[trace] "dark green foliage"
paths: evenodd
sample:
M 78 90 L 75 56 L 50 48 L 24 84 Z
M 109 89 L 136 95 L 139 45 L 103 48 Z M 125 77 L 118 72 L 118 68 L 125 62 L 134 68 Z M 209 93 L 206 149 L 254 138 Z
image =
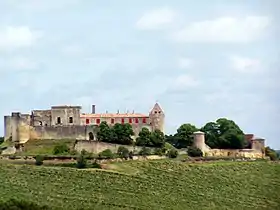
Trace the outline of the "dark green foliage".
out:
M 50 208 L 46 206 L 40 206 L 34 203 L 21 200 L 10 199 L 9 201 L 4 202 L 0 202 L 0 210 L 50 210 Z
M 98 141 L 121 144 L 126 145 L 131 145 L 133 142 L 132 138 L 130 137 L 135 134 L 134 133 L 131 125 L 127 123 L 125 124 L 116 123 L 113 127 L 111 127 L 106 123 L 108 122 L 103 122 L 99 125 L 99 129 L 97 133 L 97 137 Z
M 165 143 L 165 138 L 164 134 L 160 130 L 156 130 L 152 132 L 149 131 L 149 129 L 144 127 L 139 133 L 139 134 L 136 140 L 136 145 L 140 146 L 155 147 L 163 147 Z
M 152 155 L 151 154 L 151 149 L 146 147 L 141 147 L 143 148 L 139 151 L 139 155 L 144 156 Z
M 82 150 L 81 153 L 77 159 L 77 165 L 76 163 L 77 168 L 82 169 L 87 167 L 87 166 L 86 151 L 84 150 Z
M 4 137 L 0 137 L 0 146 L 4 141 Z
M 161 156 L 165 154 L 166 149 L 164 148 L 155 148 L 154 153 L 156 155 L 157 155 Z
M 43 164 L 44 158 L 45 157 L 41 155 L 37 155 L 35 158 L 35 165 L 39 166 Z
M 176 158 L 178 155 L 178 151 L 175 149 L 170 149 L 167 154 L 168 157 L 171 158 Z
M 130 150 L 129 155 L 129 159 L 133 159 L 133 155 L 134 155 L 132 150 L 131 152 Z
M 194 125 L 187 123 L 189 124 L 184 124 L 180 126 L 177 130 L 177 133 L 173 134 L 175 135 L 166 136 L 166 138 L 167 142 L 171 144 L 175 147 L 180 149 L 181 148 L 187 148 L 187 147 L 192 145 L 193 143 L 193 133 L 199 130 Z
M 275 160 L 279 159 L 279 157 L 280 155 L 274 150 L 269 147 L 265 147 L 265 155 L 270 158 L 270 160 L 276 161 Z
M 203 155 L 202 151 L 198 148 L 193 146 L 192 146 L 188 147 L 188 148 L 187 152 L 190 157 L 202 157 Z
M 126 147 L 122 146 L 121 145 L 118 149 L 117 153 L 120 158 L 128 159 L 129 157 L 129 151 Z
M 56 145 L 53 150 L 53 154 L 56 155 L 65 154 L 69 154 L 70 152 L 70 148 L 65 144 L 58 144 L 60 145 Z
M 102 168 L 100 164 L 95 161 L 95 162 L 92 163 L 92 168 L 96 168 L 101 169 Z
M 206 142 L 207 145 L 212 148 L 225 149 L 241 149 L 246 147 L 248 143 L 246 142 L 245 137 L 243 132 L 235 122 L 231 120 L 229 120 L 225 118 L 220 118 L 215 122 L 211 122 L 207 123 L 204 127 L 202 127 L 201 131 L 205 132 L 205 136 Z
M 98 154 L 99 158 L 104 159 L 113 159 L 114 158 L 114 154 L 113 153 L 110 149 L 107 149 L 103 151 Z

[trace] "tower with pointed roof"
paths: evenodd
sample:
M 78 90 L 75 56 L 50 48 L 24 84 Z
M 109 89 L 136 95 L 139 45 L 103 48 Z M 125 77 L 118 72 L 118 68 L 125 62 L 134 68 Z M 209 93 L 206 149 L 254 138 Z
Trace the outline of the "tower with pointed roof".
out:
M 158 103 L 156 103 L 152 109 L 149 114 L 150 121 L 151 123 L 151 127 L 153 131 L 157 129 L 163 132 L 164 132 L 164 121 L 165 115 L 162 109 Z

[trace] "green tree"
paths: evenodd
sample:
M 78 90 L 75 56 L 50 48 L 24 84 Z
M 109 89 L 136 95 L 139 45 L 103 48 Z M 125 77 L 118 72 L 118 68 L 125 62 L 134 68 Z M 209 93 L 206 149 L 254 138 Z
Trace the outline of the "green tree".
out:
M 139 146 L 152 146 L 151 137 L 151 133 L 148 128 L 144 127 L 143 127 L 139 133 L 137 138 L 136 139 L 136 145 Z
M 194 125 L 187 123 L 189 124 L 184 124 L 180 126 L 177 130 L 177 134 L 176 132 L 175 135 L 166 136 L 167 142 L 173 145 L 174 147 L 179 148 L 187 148 L 187 147 L 192 145 L 193 143 L 193 133 L 197 131 L 198 131 L 198 127 L 197 129 Z
M 114 154 L 113 153 L 110 149 L 107 149 L 103 151 L 98 154 L 99 158 L 106 159 L 113 159 L 114 158 Z
M 87 166 L 86 151 L 84 150 L 82 150 L 81 153 L 77 159 L 77 165 L 76 163 L 77 168 L 82 169 L 82 168 L 86 168 Z
M 202 127 L 201 131 L 205 132 L 206 144 L 212 148 L 225 149 L 241 149 L 246 147 L 248 143 L 246 141 L 245 136 L 243 132 L 240 128 L 234 121 L 226 119 L 227 118 L 220 118 L 215 122 L 211 122 L 207 123 L 204 127 Z
M 270 158 L 270 160 L 276 161 L 275 160 L 279 159 L 279 155 L 276 151 L 271 148 L 267 146 L 266 148 L 265 146 L 265 155 Z
M 151 142 L 152 146 L 157 147 L 163 147 L 165 143 L 165 137 L 163 132 L 157 129 L 151 133 Z
M 118 149 L 117 153 L 120 158 L 123 158 L 128 159 L 129 157 L 129 151 L 126 147 L 122 146 L 121 145 Z
M 0 137 L 0 143 L 1 145 L 4 141 L 4 137 Z
M 134 135 L 134 133 L 131 125 L 127 123 L 125 124 L 116 123 L 113 127 L 113 141 L 116 143 L 127 145 L 129 145 L 133 143 L 133 139 L 130 137 Z
M 99 128 L 97 134 L 97 139 L 98 141 L 107 142 L 112 142 L 114 140 L 113 136 L 113 132 L 112 128 L 110 128 L 108 124 L 106 124 L 108 123 L 104 121 L 100 123 Z
M 187 154 L 188 152 L 188 156 L 193 157 L 202 157 L 203 155 L 202 151 L 198 148 L 193 146 L 189 146 L 191 147 L 188 147 Z
M 148 155 L 151 155 L 151 149 L 144 146 L 145 147 L 141 147 L 143 148 L 139 151 L 139 155 L 144 156 L 144 157 Z
M 178 155 L 178 151 L 175 149 L 170 149 L 167 154 L 168 157 L 171 158 L 176 158 Z

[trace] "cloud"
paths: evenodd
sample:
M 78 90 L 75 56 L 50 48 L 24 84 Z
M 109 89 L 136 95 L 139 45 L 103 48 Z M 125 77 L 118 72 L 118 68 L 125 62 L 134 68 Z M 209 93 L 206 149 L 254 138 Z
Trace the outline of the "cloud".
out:
M 66 46 L 62 49 L 62 53 L 68 55 L 76 56 L 82 54 L 84 50 L 81 46 L 77 45 L 68 45 L 70 46 Z
M 257 59 L 243 57 L 237 56 L 230 56 L 231 67 L 235 70 L 242 73 L 256 73 L 260 71 L 261 69 L 261 62 Z
M 177 77 L 176 78 L 174 82 L 173 80 L 172 89 L 175 90 L 179 90 L 177 91 L 184 90 L 187 88 L 196 87 L 199 85 L 199 81 L 197 79 L 190 75 L 184 74 L 181 75 Z
M 186 27 L 172 34 L 171 37 L 176 41 L 185 43 L 192 42 L 231 42 L 235 43 L 240 42 L 251 42 L 263 38 L 266 34 L 268 28 L 271 24 L 272 19 L 268 17 L 264 16 L 248 16 L 243 18 L 229 17 L 222 17 L 215 19 L 196 22 L 191 23 Z
M 9 26 L 1 29 L 0 27 L 0 50 L 12 50 L 18 48 L 30 47 L 30 46 L 34 45 L 37 41 L 42 35 L 42 33 L 38 31 L 34 31 L 29 28 L 30 27 L 24 26 Z
M 155 9 L 157 10 L 152 10 L 143 15 L 137 22 L 136 25 L 137 28 L 143 30 L 152 30 L 163 29 L 169 26 L 174 22 L 176 16 L 176 12 L 170 9 L 171 8 L 163 7 L 165 8 Z
M 191 59 L 182 57 L 178 59 L 178 67 L 182 69 L 190 68 L 193 64 L 193 61 Z
M 33 61 L 28 58 L 24 57 L 17 57 L 10 59 L 10 61 L 8 63 L 8 67 L 9 67 L 16 70 L 31 70 L 36 69 L 38 65 L 37 63 Z

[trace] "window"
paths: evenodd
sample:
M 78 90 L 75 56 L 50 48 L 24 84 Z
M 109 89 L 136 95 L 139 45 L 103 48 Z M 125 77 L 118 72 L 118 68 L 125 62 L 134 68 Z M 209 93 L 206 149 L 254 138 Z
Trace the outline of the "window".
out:
M 100 124 L 100 119 L 96 119 L 96 123 L 99 124 Z
M 138 118 L 135 118 L 135 123 L 139 123 L 139 122 Z
M 73 117 L 69 117 L 69 123 L 73 123 Z
M 90 120 L 88 119 L 86 119 L 86 124 L 89 124 L 90 122 Z
M 123 117 L 121 120 L 122 125 L 123 124 L 124 124 L 125 121 Z
M 111 124 L 114 124 L 114 119 L 111 119 Z
M 57 117 L 57 124 L 61 124 L 61 118 L 59 117 Z
M 132 119 L 130 117 L 129 119 L 129 123 L 131 124 L 132 123 Z
M 157 114 L 157 111 L 153 112 L 156 114 Z
M 143 118 L 142 121 L 142 123 L 146 123 L 146 118 Z

